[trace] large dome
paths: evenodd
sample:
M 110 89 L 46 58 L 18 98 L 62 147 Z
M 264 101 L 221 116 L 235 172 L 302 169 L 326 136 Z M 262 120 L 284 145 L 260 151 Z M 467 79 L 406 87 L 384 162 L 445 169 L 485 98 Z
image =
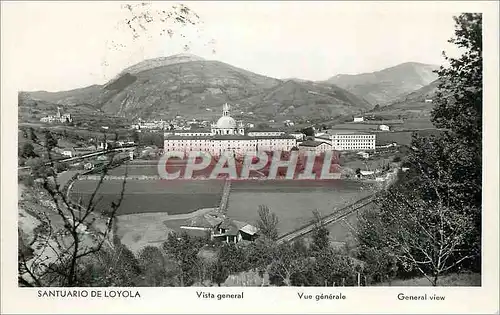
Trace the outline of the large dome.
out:
M 236 122 L 232 117 L 228 116 L 224 116 L 220 117 L 216 124 L 217 128 L 222 129 L 232 129 L 236 128 Z

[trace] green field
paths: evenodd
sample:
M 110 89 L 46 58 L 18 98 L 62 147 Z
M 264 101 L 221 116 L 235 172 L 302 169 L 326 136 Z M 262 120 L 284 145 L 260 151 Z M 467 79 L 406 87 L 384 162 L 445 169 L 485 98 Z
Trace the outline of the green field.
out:
M 117 213 L 119 215 L 140 213 L 165 212 L 171 215 L 188 213 L 203 208 L 217 207 L 220 203 L 223 185 L 223 181 L 213 180 L 196 181 L 194 180 L 130 180 L 126 183 L 123 201 Z M 122 181 L 118 180 L 105 180 L 101 186 L 98 194 L 96 198 L 98 209 L 109 209 L 110 204 L 119 200 L 119 195 L 122 185 Z M 96 186 L 98 181 L 92 180 L 78 180 L 74 184 L 71 190 L 71 197 L 76 201 L 80 196 L 84 204 L 88 203 L 90 197 Z
M 117 176 L 123 176 L 126 174 L 130 176 L 144 175 L 147 176 L 158 176 L 157 163 L 155 160 L 155 164 L 137 164 L 123 165 L 108 171 L 108 175 Z
M 400 145 L 411 145 L 412 136 L 412 132 L 406 131 L 404 132 L 383 132 L 377 133 L 376 138 L 376 145 L 383 145 L 395 142 Z
M 278 216 L 279 222 L 278 227 L 280 235 L 289 232 L 311 221 L 313 216 L 312 211 L 316 209 L 320 211 L 322 215 L 326 215 L 344 206 L 372 193 L 371 186 L 357 182 L 336 180 L 328 181 L 251 181 L 233 182 L 228 204 L 228 216 L 235 219 L 255 224 L 258 218 L 258 211 L 259 205 L 265 205 Z

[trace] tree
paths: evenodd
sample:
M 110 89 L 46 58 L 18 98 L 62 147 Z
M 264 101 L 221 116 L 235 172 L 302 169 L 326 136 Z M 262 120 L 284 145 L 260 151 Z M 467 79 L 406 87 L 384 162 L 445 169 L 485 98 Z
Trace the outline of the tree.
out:
M 199 259 L 197 255 L 201 247 L 205 244 L 205 240 L 201 238 L 195 238 L 191 237 L 186 233 L 182 233 L 180 236 L 172 232 L 168 237 L 166 242 L 164 242 L 162 247 L 168 257 L 172 259 L 176 264 L 178 268 L 178 274 L 177 274 L 179 281 L 181 287 L 185 286 L 189 286 L 196 282 L 197 276 L 197 269 Z
M 315 131 L 314 127 L 308 127 L 301 130 L 301 132 L 307 137 L 314 137 L 315 133 Z
M 272 241 L 276 241 L 278 238 L 278 231 L 277 227 L 278 223 L 278 219 L 275 213 L 272 213 L 267 206 L 261 205 L 260 204 L 258 212 L 259 218 L 257 222 L 257 226 L 259 229 L 262 236 Z
M 430 281 L 432 285 L 438 285 L 439 279 L 444 273 L 464 268 L 480 270 L 481 236 L 482 170 L 482 37 L 482 15 L 466 13 L 454 18 L 456 23 L 455 37 L 450 40 L 464 53 L 458 58 L 445 57 L 450 66 L 438 69 L 439 83 L 438 92 L 434 100 L 435 105 L 431 118 L 436 127 L 448 129 L 440 134 L 423 137 L 415 134 L 412 140 L 412 148 L 405 160 L 405 165 L 410 170 L 399 176 L 398 183 L 377 197 L 379 224 L 367 227 L 365 231 L 369 236 L 363 241 L 366 245 L 396 258 L 401 268 L 406 271 L 417 271 Z
M 244 251 L 240 248 L 233 244 L 223 244 L 219 249 L 216 262 L 214 264 L 211 271 L 212 273 L 212 279 L 218 286 L 226 281 L 227 277 L 231 274 L 237 273 L 245 271 L 248 267 L 247 262 L 247 258 Z
M 312 222 L 314 226 L 312 233 L 312 237 L 311 252 L 317 253 L 325 250 L 330 247 L 329 232 L 327 228 L 323 224 L 322 217 L 318 210 L 313 210 L 313 218 Z
M 54 138 L 52 134 L 49 130 L 45 130 L 44 134 L 45 138 L 45 148 L 49 151 L 50 151 L 54 148 L 57 147 L 58 143 L 57 139 Z
M 138 255 L 138 260 L 141 267 L 144 279 L 144 284 L 147 286 L 153 286 L 155 287 L 164 285 L 168 275 L 165 257 L 159 248 L 154 246 L 147 246 L 142 248 Z
M 482 13 L 465 13 L 453 18 L 456 24 L 455 29 L 455 37 L 448 41 L 454 44 L 464 52 L 459 58 L 451 58 L 442 53 L 451 66 L 446 68 L 442 66 L 437 72 L 439 77 L 438 93 L 433 100 L 434 106 L 432 113 L 432 120 L 438 128 L 448 128 L 475 147 L 481 147 L 482 131 L 482 75 L 483 71 L 482 62 Z
M 38 143 L 38 139 L 36 134 L 33 128 L 31 127 L 29 127 L 28 132 L 28 139 L 29 139 L 34 143 Z
M 358 263 L 358 266 L 351 257 L 340 254 L 330 248 L 323 251 L 317 255 L 314 270 L 315 275 L 318 282 L 316 285 L 325 286 L 342 286 L 346 285 L 351 286 L 356 284 L 356 277 L 358 272 L 362 271 Z
M 216 263 L 212 266 L 212 281 L 213 281 L 220 287 L 221 283 L 224 283 L 228 277 L 230 273 L 229 269 L 228 269 L 226 264 L 220 259 L 217 259 Z
M 144 277 L 141 271 L 140 263 L 133 253 L 115 237 L 113 241 L 113 246 L 104 248 L 95 253 L 88 259 L 81 263 L 79 270 L 79 275 L 77 279 L 77 286 L 96 286 L 103 287 L 116 286 L 120 287 L 131 286 L 138 286 L 143 285 L 141 281 Z
M 307 267 L 306 259 L 302 256 L 300 252 L 296 251 L 292 244 L 286 242 L 275 246 L 271 252 L 272 261 L 269 267 L 269 276 L 271 284 L 290 286 L 292 285 L 292 279 L 296 274 L 300 274 Z
M 44 161 L 40 158 L 31 158 L 26 161 L 26 165 L 30 167 L 32 176 L 36 179 L 37 178 L 47 179 L 49 177 L 54 175 L 54 169 L 44 163 Z
M 386 243 L 382 242 L 380 236 L 383 232 L 384 225 L 378 212 L 371 209 L 359 216 L 357 236 L 358 244 L 355 255 L 357 258 L 366 263 L 365 271 L 371 282 L 379 283 L 385 281 L 390 281 L 398 275 L 399 265 L 395 255 Z
M 460 57 L 454 58 L 444 55 L 450 67 L 442 67 L 438 70 L 439 80 L 438 92 L 433 101 L 435 103 L 431 118 L 436 127 L 449 129 L 439 140 L 442 144 L 434 151 L 429 153 L 429 158 L 440 160 L 449 165 L 448 173 L 454 192 L 450 195 L 454 197 L 452 201 L 458 208 L 462 204 L 470 211 L 476 230 L 474 243 L 478 251 L 480 250 L 481 220 L 482 190 L 482 87 L 483 80 L 482 53 L 482 15 L 478 13 L 465 13 L 455 18 L 455 36 L 449 41 L 454 44 L 463 52 Z M 480 269 L 480 261 L 476 261 L 476 266 Z
M 267 270 L 269 265 L 272 261 L 272 256 L 271 254 L 274 249 L 275 242 L 268 239 L 260 237 L 254 242 L 247 247 L 245 252 L 246 254 L 246 259 L 249 269 L 255 269 L 258 273 L 262 278 Z
M 25 142 L 27 143 L 24 143 L 21 149 L 21 151 L 19 155 L 24 158 L 28 158 L 37 157 L 37 154 L 35 153 L 33 144 L 29 142 Z
M 436 188 L 435 192 L 438 196 L 437 200 L 424 198 L 413 192 L 396 187 L 389 190 L 388 194 L 378 200 L 381 207 L 380 216 L 384 224 L 383 233 L 378 241 L 384 242 L 407 271 L 417 270 L 430 281 L 433 286 L 437 286 L 439 277 L 449 270 L 459 266 L 463 261 L 473 258 L 476 254 L 473 248 L 468 247 L 468 240 L 474 232 L 474 226 L 470 216 L 462 212 L 455 211 Z
M 85 204 L 72 199 L 67 192 L 68 185 L 60 186 L 55 170 L 58 163 L 51 157 L 50 150 L 55 140 L 50 133 L 46 133 L 46 147 L 48 158 L 48 163 L 38 158 L 30 159 L 27 163 L 31 168 L 34 177 L 41 179 L 41 193 L 35 192 L 37 197 L 46 201 L 47 208 L 39 215 L 43 225 L 47 227 L 43 232 L 35 233 L 35 240 L 29 245 L 39 247 L 33 257 L 28 257 L 20 252 L 19 270 L 18 279 L 20 284 L 35 286 L 83 286 L 86 279 L 90 281 L 85 271 L 91 265 L 98 259 L 97 254 L 104 250 L 110 251 L 113 246 L 110 237 L 116 212 L 120 206 L 124 193 L 125 179 L 122 184 L 121 191 L 118 195 L 116 200 L 107 205 L 100 203 L 98 208 L 98 192 L 109 169 L 111 160 L 103 166 L 102 173 L 93 192 Z M 70 182 L 76 179 L 77 175 L 72 178 Z

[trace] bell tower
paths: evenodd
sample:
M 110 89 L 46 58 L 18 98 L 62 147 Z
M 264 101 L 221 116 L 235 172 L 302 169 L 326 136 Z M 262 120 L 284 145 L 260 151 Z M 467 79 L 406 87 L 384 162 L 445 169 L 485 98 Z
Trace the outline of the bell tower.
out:
M 226 117 L 230 116 L 230 105 L 226 103 L 223 106 L 223 116 Z

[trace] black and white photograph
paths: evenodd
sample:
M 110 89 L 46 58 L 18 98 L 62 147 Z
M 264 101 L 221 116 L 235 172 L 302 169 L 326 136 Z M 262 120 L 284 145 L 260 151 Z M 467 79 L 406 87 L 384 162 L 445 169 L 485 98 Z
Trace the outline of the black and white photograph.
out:
M 2 248 L 8 241 L 17 253 L 17 274 L 9 271 L 16 292 L 31 292 L 35 301 L 79 299 L 108 298 L 107 302 L 140 301 L 150 289 L 193 288 L 189 300 L 260 304 L 250 300 L 252 287 L 264 290 L 295 288 L 289 298 L 295 303 L 315 303 L 331 313 L 339 303 L 364 304 L 351 295 L 364 287 L 380 292 L 396 287 L 387 303 L 425 303 L 430 311 L 440 301 L 456 305 L 442 288 L 485 288 L 485 281 L 498 281 L 498 258 L 486 259 L 485 241 L 498 253 L 498 194 L 486 207 L 485 178 L 490 178 L 489 192 L 498 192 L 498 120 L 488 123 L 498 111 L 498 99 L 484 97 L 499 86 L 486 85 L 483 68 L 498 80 L 498 56 L 483 54 L 487 35 L 498 34 L 498 29 L 487 30 L 484 20 L 489 13 L 498 24 L 498 3 L 485 1 L 485 10 L 460 10 L 443 2 L 414 3 L 281 1 L 273 2 L 190 1 L 182 2 L 2 1 L 2 67 L 17 73 L 11 81 L 17 100 L 8 104 L 2 100 L 2 143 L 7 137 L 17 148 L 9 152 L 2 146 L 2 194 L 17 199 L 2 209 L 16 215 L 17 235 L 2 236 Z M 485 296 L 483 307 L 498 307 L 498 301 Z M 485 136 L 486 129 L 496 151 L 490 154 Z M 6 170 L 4 158 L 8 155 L 17 162 Z M 7 105 L 15 116 L 7 118 L 3 111 Z M 4 32 L 4 23 L 20 30 Z M 4 43 L 16 44 L 4 55 Z

